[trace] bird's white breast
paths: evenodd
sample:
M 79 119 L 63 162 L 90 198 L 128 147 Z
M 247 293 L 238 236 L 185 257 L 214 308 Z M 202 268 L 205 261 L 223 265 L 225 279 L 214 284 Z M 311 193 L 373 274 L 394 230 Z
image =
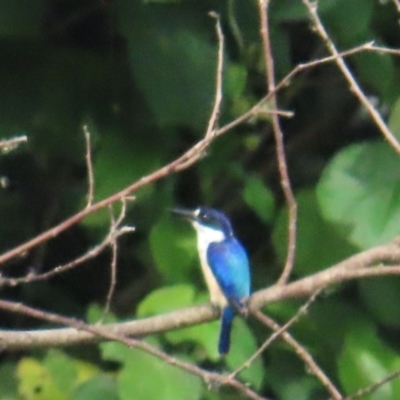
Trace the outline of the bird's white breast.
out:
M 201 266 L 202 270 L 210 295 L 211 302 L 216 305 L 222 308 L 226 306 L 228 303 L 208 263 L 207 258 L 207 249 L 210 244 L 214 242 L 219 242 L 225 239 L 224 234 L 220 231 L 209 228 L 201 225 L 196 222 L 193 222 L 193 225 L 197 232 L 197 236 L 198 248 Z

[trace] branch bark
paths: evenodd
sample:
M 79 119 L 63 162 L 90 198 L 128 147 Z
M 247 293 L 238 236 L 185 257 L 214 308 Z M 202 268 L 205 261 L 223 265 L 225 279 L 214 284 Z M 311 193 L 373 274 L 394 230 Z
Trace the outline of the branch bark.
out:
M 327 269 L 310 276 L 282 286 L 276 285 L 257 292 L 252 295 L 249 306 L 251 311 L 255 312 L 270 303 L 298 298 L 310 297 L 315 291 L 353 279 L 358 279 L 362 277 L 388 274 L 400 274 L 400 267 L 382 267 L 383 262 L 389 265 L 400 263 L 400 238 L 391 243 L 373 248 L 355 255 Z M 141 337 L 152 334 L 160 333 L 210 321 L 218 317 L 218 313 L 209 303 L 199 306 L 191 307 L 152 317 L 126 322 L 112 324 L 96 325 L 96 329 L 107 334 L 127 335 L 137 337 Z M 0 331 L 0 345 L 4 350 L 12 351 L 37 347 L 60 347 L 99 342 L 105 338 L 92 333 L 74 328 L 60 328 L 54 329 L 27 331 L 10 331 L 4 330 Z M 0 299 L 0 309 L 5 311 L 26 314 L 32 309 L 21 304 Z

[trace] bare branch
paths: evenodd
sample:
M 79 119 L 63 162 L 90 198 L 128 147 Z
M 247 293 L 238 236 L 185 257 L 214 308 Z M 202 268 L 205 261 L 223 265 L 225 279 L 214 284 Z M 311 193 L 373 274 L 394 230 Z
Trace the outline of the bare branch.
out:
M 90 207 L 92 205 L 94 196 L 94 180 L 93 167 L 91 155 L 91 139 L 89 130 L 87 125 L 84 125 L 83 128 L 85 136 L 86 146 L 86 157 L 85 155 L 87 168 L 88 178 L 88 189 L 87 204 L 86 208 Z
M 221 27 L 219 15 L 212 11 L 209 15 L 216 20 L 216 30 L 218 41 L 218 58 L 216 76 L 216 87 L 214 105 L 211 116 L 209 120 L 208 125 L 205 136 L 206 139 L 210 139 L 215 136 L 215 128 L 217 124 L 220 108 L 222 100 L 222 76 L 223 72 L 224 50 L 224 38 Z
M 277 323 L 267 316 L 260 311 L 256 311 L 254 315 L 258 320 L 276 332 L 280 332 L 283 339 L 294 349 L 297 354 L 306 364 L 310 370 L 320 381 L 335 400 L 341 400 L 343 397 L 333 383 L 328 377 L 322 370 L 314 360 L 310 353 L 299 343 L 286 331 L 281 332 L 281 327 Z
M 22 255 L 39 245 L 57 236 L 64 231 L 78 223 L 87 216 L 113 203 L 118 201 L 122 198 L 126 198 L 144 186 L 157 181 L 169 175 L 187 168 L 194 164 L 201 156 L 206 148 L 210 145 L 214 138 L 210 140 L 204 138 L 179 157 L 173 161 L 161 168 L 133 183 L 129 186 L 105 199 L 94 204 L 81 211 L 54 227 L 19 246 L 0 255 L 0 267 L 6 262 L 14 258 Z M 372 51 L 393 53 L 398 54 L 398 50 L 384 48 L 373 46 L 373 41 L 350 50 L 328 57 L 308 63 L 302 64 L 297 67 L 277 85 L 274 92 L 270 92 L 260 101 L 247 112 L 233 121 L 215 131 L 215 136 L 219 136 L 224 134 L 258 114 L 259 110 L 270 98 L 276 91 L 287 85 L 292 78 L 301 71 L 314 67 L 322 63 L 333 62 L 337 59 L 363 51 Z M 21 137 L 21 141 L 25 141 L 25 137 Z M 274 109 L 270 113 L 277 113 Z
M 397 240 L 391 243 L 373 248 L 357 254 L 327 269 L 321 271 L 315 274 L 286 285 L 282 288 L 278 285 L 263 290 L 256 293 L 251 297 L 250 308 L 256 310 L 268 303 L 275 302 L 290 298 L 299 298 L 308 297 L 318 289 L 325 288 L 332 284 L 339 283 L 358 278 L 359 271 L 378 264 L 387 263 L 389 264 L 398 263 L 400 259 L 400 242 Z M 364 271 L 361 275 L 368 276 Z M 388 273 L 391 267 L 384 267 L 384 269 L 388 268 Z M 377 267 L 380 271 L 383 267 Z
M 287 257 L 283 271 L 278 281 L 280 285 L 285 284 L 288 280 L 294 265 L 296 245 L 297 217 L 297 204 L 291 187 L 286 160 L 284 145 L 283 134 L 280 125 L 278 115 L 275 113 L 272 114 L 272 124 L 275 140 L 279 174 L 280 174 L 280 182 L 288 208 L 289 219 L 288 226 L 288 240 Z M 267 93 L 271 93 L 270 102 L 273 109 L 277 109 L 276 89 L 273 54 L 270 41 L 269 24 L 268 9 L 270 2 L 269 0 L 259 0 L 259 10 L 261 30 L 261 36 L 263 45 L 266 70 Z
M 236 380 L 217 373 L 209 372 L 191 364 L 182 361 L 177 358 L 173 357 L 151 345 L 145 342 L 135 339 L 126 337 L 124 334 L 112 332 L 111 330 L 106 330 L 100 325 L 90 325 L 79 320 L 70 318 L 32 308 L 18 303 L 0 300 L 0 309 L 11 312 L 26 315 L 36 319 L 43 320 L 53 323 L 68 326 L 73 330 L 77 332 L 84 332 L 106 340 L 110 340 L 117 341 L 124 344 L 130 348 L 138 348 L 160 359 L 169 364 L 189 372 L 202 378 L 204 382 L 208 384 L 213 383 L 230 386 L 247 396 L 248 398 L 256 400 L 270 400 L 259 395 L 244 384 Z
M 216 128 L 220 111 L 221 104 L 223 96 L 222 83 L 223 81 L 222 76 L 223 72 L 224 50 L 224 37 L 221 28 L 219 14 L 210 11 L 209 16 L 216 19 L 216 30 L 218 41 L 218 58 L 216 74 L 216 86 L 214 103 L 213 107 L 204 138 L 204 139 L 192 148 L 196 150 L 196 160 L 189 159 L 177 166 L 176 171 L 180 171 L 187 168 L 200 158 L 206 148 L 216 138 Z
M 400 242 L 393 242 L 386 245 L 376 247 L 355 255 L 327 269 L 310 276 L 285 285 L 276 285 L 257 292 L 252 295 L 249 306 L 251 312 L 256 312 L 267 304 L 274 302 L 297 298 L 304 298 L 312 296 L 317 290 L 322 290 L 330 285 L 353 279 L 384 274 L 384 270 L 389 274 L 400 275 L 400 266 L 377 267 L 369 268 L 384 263 L 392 264 L 400 263 Z M 209 304 L 198 306 L 190 307 L 165 314 L 143 319 L 120 323 L 103 325 L 102 329 L 115 333 L 140 337 L 151 334 L 164 332 L 189 326 L 210 321 L 219 317 L 219 313 Z M 57 329 L 26 331 L 0 331 L 0 344 L 10 350 L 23 349 L 35 347 L 66 346 L 84 343 L 96 343 L 99 338 L 87 332 L 61 328 Z M 368 274 L 367 271 L 374 271 Z
M 121 199 L 121 210 L 117 220 L 115 220 L 113 213 L 112 206 L 110 206 L 110 218 L 111 222 L 110 231 L 111 242 L 110 244 L 112 252 L 112 255 L 110 267 L 110 273 L 111 271 L 109 290 L 107 295 L 105 307 L 103 313 L 101 320 L 107 315 L 110 309 L 112 298 L 115 290 L 116 284 L 117 265 L 118 243 L 117 241 L 118 237 L 118 228 L 124 219 L 126 214 L 126 199 Z
M 34 238 L 8 251 L 0 256 L 0 267 L 6 262 L 14 258 L 22 255 L 39 245 L 57 236 L 62 232 L 70 228 L 81 221 L 87 216 L 94 213 L 107 206 L 129 196 L 141 188 L 176 172 L 186 169 L 195 163 L 202 155 L 204 151 L 212 142 L 216 137 L 214 128 L 217 122 L 222 96 L 222 75 L 223 53 L 223 37 L 218 18 L 217 17 L 216 29 L 217 29 L 219 44 L 217 74 L 217 83 L 215 103 L 204 138 L 179 157 L 157 170 L 133 183 L 129 186 L 105 199 L 93 204 L 77 213 L 56 226 L 40 234 Z M 212 14 L 213 18 L 216 15 Z
M 286 331 L 296 322 L 306 313 L 310 306 L 315 300 L 321 291 L 320 289 L 313 294 L 303 306 L 301 306 L 294 316 L 283 325 L 268 338 L 257 350 L 242 366 L 231 373 L 233 377 L 237 375 L 244 369 L 250 367 L 253 361 L 262 354 L 263 351 L 268 347 Z
M 339 56 L 339 53 L 335 45 L 327 33 L 319 17 L 317 10 L 317 3 L 310 0 L 302 0 L 307 9 L 313 24 L 317 33 L 321 37 L 330 53 L 337 58 L 335 58 L 335 62 L 350 86 L 350 89 L 366 109 L 368 113 L 390 145 L 400 154 L 400 144 L 388 127 L 380 114 L 369 100 L 362 90 L 342 57 Z
M 16 148 L 22 143 L 27 141 L 28 140 L 26 135 L 22 135 L 13 138 L 4 140 L 0 140 L 0 151 L 4 154 L 14 150 Z
M 399 12 L 400 14 L 400 0 L 392 0 L 395 7 L 396 7 L 398 13 Z
M 114 228 L 109 231 L 102 242 L 79 257 L 76 258 L 70 262 L 56 267 L 46 272 L 40 274 L 36 274 L 31 272 L 25 276 L 17 278 L 10 278 L 0 275 L 0 287 L 7 286 L 13 287 L 25 283 L 48 280 L 59 274 L 69 271 L 90 260 L 95 258 L 103 252 L 105 248 L 110 246 L 122 235 L 133 232 L 135 229 L 129 226 L 125 226 L 119 227 L 122 222 L 121 214 L 115 224 Z
M 270 92 L 256 104 L 251 109 L 234 120 L 230 122 L 216 131 L 217 136 L 221 135 L 241 124 L 258 115 L 258 114 L 265 104 L 271 97 L 274 94 L 289 84 L 291 79 L 300 72 L 316 67 L 322 64 L 334 62 L 338 57 L 347 57 L 361 52 L 368 51 L 398 55 L 400 55 L 400 51 L 396 49 L 392 49 L 383 47 L 375 46 L 373 41 L 372 41 L 356 47 L 339 53 L 336 55 L 326 57 L 298 65 L 285 77 L 276 85 L 274 92 Z M 287 114 L 278 110 L 268 110 L 269 114 L 277 113 L 283 116 L 291 117 L 293 114 Z M 264 113 L 267 113 L 267 110 L 263 110 Z
M 398 377 L 400 374 L 400 368 L 399 368 L 388 375 L 384 378 L 374 383 L 373 384 L 359 390 L 354 394 L 348 397 L 346 397 L 342 400 L 352 400 L 363 397 L 374 392 L 375 391 L 385 384 L 390 382 L 394 379 Z
M 245 49 L 245 44 L 244 39 L 237 21 L 235 14 L 235 0 L 228 0 L 227 7 L 227 13 L 229 25 L 231 29 L 232 34 L 235 39 L 237 45 L 240 53 L 243 53 L 244 47 Z

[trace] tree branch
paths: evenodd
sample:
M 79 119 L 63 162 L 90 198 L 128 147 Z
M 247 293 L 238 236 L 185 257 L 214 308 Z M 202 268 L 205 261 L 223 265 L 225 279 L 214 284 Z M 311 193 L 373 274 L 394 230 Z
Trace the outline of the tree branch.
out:
M 285 284 L 288 280 L 294 265 L 296 245 L 297 217 L 297 204 L 291 186 L 286 159 L 284 146 L 283 133 L 280 126 L 278 113 L 271 114 L 272 125 L 276 146 L 276 152 L 281 185 L 288 208 L 289 221 L 288 224 L 288 237 L 286 262 L 278 282 L 280 285 Z M 265 60 L 266 73 L 267 93 L 271 93 L 270 98 L 272 109 L 276 110 L 277 106 L 274 62 L 270 40 L 268 9 L 270 0 L 259 0 L 259 10 L 261 30 L 261 37 L 263 45 L 263 52 Z
M 390 274 L 400 275 L 400 267 L 371 267 L 375 265 L 384 263 L 393 264 L 400 263 L 400 241 L 397 240 L 386 245 L 379 246 L 357 254 L 327 269 L 310 276 L 282 286 L 276 285 L 253 294 L 250 300 L 249 307 L 251 311 L 255 312 L 270 303 L 298 298 L 306 298 L 311 296 L 317 291 L 339 283 L 354 279 L 371 276 Z M 152 334 L 164 332 L 189 326 L 210 321 L 219 317 L 218 313 L 210 304 L 185 308 L 165 314 L 133 321 L 101 325 L 97 326 L 102 332 L 140 337 Z M 36 347 L 69 346 L 87 343 L 98 343 L 102 338 L 86 331 L 81 331 L 74 328 L 60 328 L 52 329 L 28 331 L 10 331 L 4 330 L 0 331 L 0 346 L 9 351 Z M 23 305 L 0 299 L 0 309 L 10 312 L 22 312 Z
M 327 33 L 319 17 L 317 10 L 317 2 L 306 0 L 302 0 L 308 11 L 309 15 L 317 33 L 324 42 L 328 50 L 335 58 L 335 62 L 347 81 L 351 90 L 365 108 L 370 116 L 386 139 L 395 150 L 396 152 L 400 154 L 400 144 L 396 138 L 390 130 L 380 114 L 371 103 L 366 96 L 357 82 L 352 73 L 343 59 L 340 55 L 335 45 Z

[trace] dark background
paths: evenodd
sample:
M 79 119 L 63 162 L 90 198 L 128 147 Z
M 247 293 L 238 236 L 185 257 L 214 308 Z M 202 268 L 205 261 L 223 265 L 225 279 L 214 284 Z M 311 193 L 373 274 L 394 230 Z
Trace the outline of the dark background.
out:
M 220 126 L 243 114 L 264 96 L 266 88 L 257 5 L 254 1 L 37 0 L 3 0 L 0 5 L 0 137 L 4 139 L 24 134 L 29 140 L 10 153 L 0 155 L 0 175 L 5 183 L 0 190 L 0 252 L 4 252 L 46 230 L 85 207 L 88 188 L 83 127 L 86 123 L 91 134 L 96 200 L 103 199 L 177 157 L 204 135 L 214 98 L 217 49 L 214 20 L 207 15 L 212 9 L 220 14 L 226 41 L 223 105 Z M 190 206 L 206 205 L 222 209 L 231 217 L 235 230 L 250 254 L 254 291 L 275 283 L 285 261 L 287 217 L 276 164 L 275 145 L 268 115 L 251 119 L 218 139 L 196 166 L 141 189 L 129 207 L 125 222 L 137 230 L 119 239 L 117 284 L 111 311 L 120 318 L 142 317 L 206 300 L 195 253 L 194 234 L 183 222 L 172 220 L 168 210 L 175 205 Z M 295 112 L 293 118 L 281 118 L 291 182 L 299 205 L 297 255 L 293 279 L 311 274 L 373 245 L 388 242 L 399 233 L 400 213 L 399 160 L 351 91 L 335 64 L 325 63 L 297 74 L 278 94 L 279 108 Z M 318 299 L 307 317 L 292 329 L 336 384 L 349 394 L 385 376 L 400 365 L 398 338 L 400 323 L 400 283 L 397 278 L 377 279 L 344 285 Z M 104 304 L 109 286 L 111 252 L 107 249 L 96 259 L 48 281 L 2 288 L 1 297 L 76 318 L 85 318 L 91 305 Z M 319 11 L 328 33 L 341 51 L 375 40 L 375 45 L 400 48 L 399 16 L 393 4 L 370 0 L 319 1 Z M 278 82 L 297 65 L 329 55 L 312 28 L 301 0 L 271 1 L 270 24 L 276 77 Z M 105 210 L 90 216 L 54 239 L 2 267 L 2 276 L 11 277 L 44 272 L 78 257 L 101 241 L 109 229 L 109 211 Z M 320 399 L 325 392 L 292 351 L 278 342 L 243 376 L 258 392 L 280 399 Z M 396 134 L 400 132 L 400 57 L 366 50 L 345 60 L 358 83 Z M 266 330 L 250 320 L 249 327 L 239 322 L 233 354 L 226 366 L 216 359 L 217 324 L 203 333 L 202 327 L 182 334 L 153 338 L 163 349 L 210 368 L 233 368 L 268 336 Z M 55 359 L 78 368 L 78 359 L 92 363 L 95 371 L 89 389 L 77 389 L 71 382 L 65 398 L 79 398 L 83 390 L 87 398 L 97 398 L 101 380 L 109 382 L 103 398 L 128 398 L 129 388 L 123 378 L 130 363 L 114 355 L 108 357 L 94 348 L 75 348 L 66 352 L 34 352 L 38 365 L 47 369 Z M 29 354 L 0 354 L 4 382 L 0 394 L 38 399 L 57 398 L 44 383 L 39 397 L 27 382 L 36 369 L 22 367 Z M 41 327 L 45 324 L 10 313 L 0 313 L 1 328 L 22 330 Z M 282 322 L 294 314 L 300 302 L 269 306 L 268 313 Z M 191 398 L 235 398 L 236 394 L 203 390 L 196 377 L 190 392 Z M 189 398 L 175 377 L 159 384 L 162 394 L 172 384 L 175 399 Z M 153 358 L 137 355 L 142 370 L 130 374 L 144 379 L 140 372 L 145 371 L 151 387 Z M 379 399 L 395 399 L 400 385 L 393 380 L 390 393 L 378 391 Z M 139 398 L 157 398 L 158 392 L 147 392 L 131 383 Z M 105 375 L 111 369 L 121 373 L 116 381 Z M 157 365 L 167 377 L 172 367 Z M 150 294 L 159 299 L 142 302 Z M 364 355 L 371 363 L 362 362 Z

